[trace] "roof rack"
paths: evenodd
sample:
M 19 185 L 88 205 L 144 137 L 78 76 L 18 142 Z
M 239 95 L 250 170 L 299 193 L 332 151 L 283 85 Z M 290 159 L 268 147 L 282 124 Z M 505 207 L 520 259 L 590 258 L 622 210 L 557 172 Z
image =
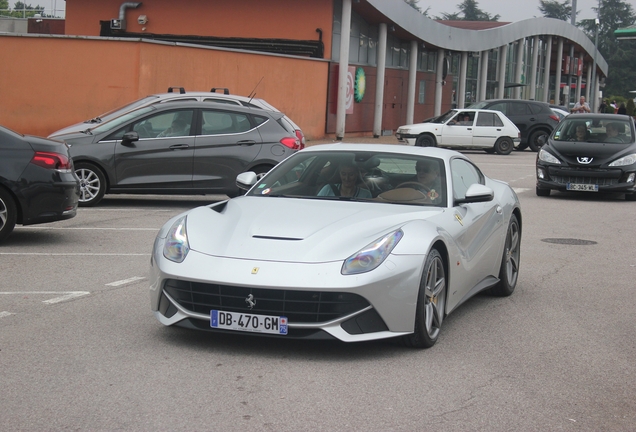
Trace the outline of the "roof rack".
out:
M 181 94 L 185 94 L 186 93 L 184 87 L 169 87 L 167 92 L 169 93 L 173 93 L 174 91 L 172 90 L 176 89 L 179 89 L 179 93 Z
M 230 93 L 228 88 L 213 88 L 212 87 L 211 92 L 217 92 L 217 90 L 223 90 L 223 94 L 227 95 L 231 94 Z

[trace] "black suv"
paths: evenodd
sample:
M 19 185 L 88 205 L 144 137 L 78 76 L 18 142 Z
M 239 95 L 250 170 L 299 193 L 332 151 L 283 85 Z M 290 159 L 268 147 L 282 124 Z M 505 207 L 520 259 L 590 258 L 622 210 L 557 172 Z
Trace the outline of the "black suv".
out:
M 559 122 L 559 118 L 551 109 L 548 103 L 536 101 L 509 99 L 493 99 L 486 100 L 473 104 L 468 108 L 497 110 L 506 115 L 518 128 L 521 134 L 521 142 L 517 149 L 522 150 L 528 147 L 533 151 L 537 151 L 542 146 L 539 142 L 539 137 L 543 136 L 545 141 Z

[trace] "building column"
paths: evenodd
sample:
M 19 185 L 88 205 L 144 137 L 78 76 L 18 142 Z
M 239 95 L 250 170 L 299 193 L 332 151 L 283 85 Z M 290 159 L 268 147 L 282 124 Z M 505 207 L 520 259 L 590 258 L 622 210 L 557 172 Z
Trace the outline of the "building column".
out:
M 582 89 L 582 74 L 580 75 L 578 75 L 578 67 L 577 69 L 577 78 L 576 91 L 576 95 L 575 100 L 578 101 L 580 100 Z M 581 61 L 583 60 L 581 59 L 580 59 Z
M 530 92 L 527 98 L 531 100 L 536 100 L 536 86 L 538 66 L 539 42 L 539 36 L 534 36 L 532 44 L 532 61 L 530 71 Z
M 524 47 L 525 39 L 523 38 L 517 41 L 516 59 L 515 76 L 514 82 L 521 84 L 521 78 L 523 67 Z M 514 87 L 514 99 L 520 99 L 521 91 L 521 87 Z
M 457 98 L 458 108 L 462 110 L 465 106 L 466 80 L 467 74 L 468 52 L 464 51 L 461 52 L 460 63 L 459 77 L 458 84 L 458 91 L 459 93 Z
M 437 56 L 435 90 L 434 117 L 441 115 L 442 93 L 443 69 L 445 58 L 445 49 L 438 49 Z
M 591 79 L 592 66 L 588 63 L 587 69 L 586 82 L 585 94 L 586 100 L 589 104 L 590 98 L 590 91 L 592 86 Z
M 416 84 L 418 52 L 418 41 L 412 40 L 410 43 L 410 56 L 407 93 L 406 116 L 406 124 L 414 124 L 414 111 L 416 88 Z
M 555 82 L 555 104 L 561 105 L 561 80 L 562 74 L 563 52 L 563 39 L 559 37 L 557 45 L 557 52 Z M 568 106 L 565 102 L 563 105 Z
M 340 55 L 338 77 L 337 109 L 336 114 L 336 140 L 342 140 L 345 134 L 346 112 L 346 97 L 348 81 L 348 61 L 349 55 L 350 33 L 352 10 L 352 0 L 342 0 L 342 17 L 341 28 Z
M 550 75 L 552 43 L 552 36 L 548 36 L 547 41 L 546 54 L 545 58 L 544 67 L 545 72 L 544 73 L 543 92 L 543 96 L 541 100 L 545 102 L 550 102 L 550 86 L 549 88 L 550 80 Z
M 498 73 L 498 81 L 497 94 L 496 99 L 503 99 L 505 94 L 505 82 L 507 65 L 507 61 L 508 45 L 506 45 L 499 47 L 499 51 L 498 58 L 499 62 Z
M 376 138 L 382 135 L 382 119 L 384 103 L 383 104 L 384 96 L 385 81 L 386 59 L 387 31 L 387 23 L 379 23 L 379 29 L 377 55 L 376 82 L 375 105 L 374 115 L 373 134 Z
M 488 63 L 489 63 L 489 50 L 485 50 L 480 53 L 480 64 L 479 83 L 479 87 L 478 102 L 482 101 L 486 99 Z

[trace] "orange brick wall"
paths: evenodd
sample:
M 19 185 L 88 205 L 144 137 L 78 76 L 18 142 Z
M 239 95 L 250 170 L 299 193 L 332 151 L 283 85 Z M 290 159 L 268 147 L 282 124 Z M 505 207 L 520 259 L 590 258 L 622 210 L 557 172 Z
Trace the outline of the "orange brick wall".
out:
M 318 139 L 325 135 L 328 69 L 330 65 L 325 61 L 197 48 L 180 47 L 136 41 L 102 40 L 82 38 L 73 39 L 48 37 L 0 36 L 0 96 L 0 124 L 22 133 L 45 136 L 58 129 L 76 122 L 82 121 L 152 93 L 163 92 L 170 86 L 182 86 L 189 90 L 209 91 L 210 87 L 227 87 L 235 94 L 248 95 L 262 78 L 255 94 L 287 114 L 301 127 L 309 139 Z M 20 55 L 20 53 L 38 53 L 31 55 Z
M 306 40 L 318 40 L 317 28 L 322 28 L 325 53 L 330 53 L 333 15 L 333 0 L 327 0 L 170 0 L 144 0 L 138 8 L 130 8 L 126 9 L 127 32 L 146 33 L 255 38 L 272 38 Z M 66 0 L 66 34 L 99 36 L 100 29 L 99 22 L 119 17 L 119 8 L 123 1 L 119 0 Z M 139 25 L 137 19 L 139 15 L 146 15 L 148 19 L 147 25 Z

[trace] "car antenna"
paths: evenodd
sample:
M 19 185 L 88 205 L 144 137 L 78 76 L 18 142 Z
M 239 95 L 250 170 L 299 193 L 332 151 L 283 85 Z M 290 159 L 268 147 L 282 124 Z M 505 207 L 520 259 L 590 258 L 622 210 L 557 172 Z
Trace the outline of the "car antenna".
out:
M 264 77 L 264 75 L 259 81 L 252 92 L 248 95 L 249 99 L 248 103 L 249 102 L 251 102 L 254 97 L 256 93 L 256 89 L 260 84 Z

